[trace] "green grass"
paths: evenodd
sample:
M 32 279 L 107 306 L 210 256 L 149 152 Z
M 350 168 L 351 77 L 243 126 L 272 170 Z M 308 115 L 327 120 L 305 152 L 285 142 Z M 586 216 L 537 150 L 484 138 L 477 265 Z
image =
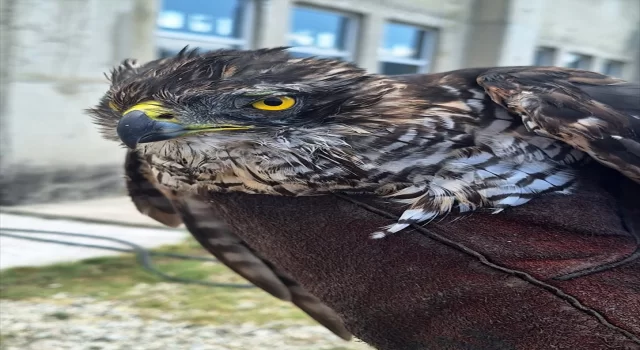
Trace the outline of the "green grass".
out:
M 34 267 L 16 268 L 0 271 L 0 298 L 15 300 L 55 300 L 59 302 L 76 297 L 90 297 L 100 300 L 122 301 L 149 313 L 150 317 L 160 314 L 170 314 L 177 320 L 200 324 L 238 324 L 248 322 L 259 324 L 270 323 L 276 321 L 315 324 L 308 316 L 292 306 L 273 297 L 259 289 L 233 289 L 171 283 L 167 289 L 168 282 L 144 270 L 136 260 L 135 256 L 127 254 L 118 256 L 94 258 L 72 263 L 57 264 L 44 267 Z M 156 267 L 168 274 L 184 278 L 219 282 L 248 283 L 222 264 L 200 261 L 171 259 L 165 257 L 153 257 Z M 163 247 L 158 251 L 204 256 L 210 256 L 195 240 L 190 239 L 181 244 Z M 59 314 L 50 316 L 61 319 L 70 316 Z

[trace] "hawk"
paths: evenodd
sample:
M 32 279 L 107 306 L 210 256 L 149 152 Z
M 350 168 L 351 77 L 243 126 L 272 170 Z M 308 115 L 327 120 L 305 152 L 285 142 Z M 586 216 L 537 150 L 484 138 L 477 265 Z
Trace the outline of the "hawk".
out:
M 219 193 L 232 192 L 278 196 L 305 196 L 370 194 L 404 206 L 404 212 L 396 223 L 370 233 L 372 238 L 383 238 L 417 223 L 423 224 L 451 215 L 479 212 L 497 213 L 510 207 L 520 206 L 537 197 L 554 194 L 570 195 L 580 172 L 589 170 L 588 163 L 600 163 L 640 184 L 640 86 L 593 72 L 555 67 L 503 67 L 463 69 L 444 73 L 391 76 L 370 74 L 352 64 L 338 60 L 290 57 L 285 48 L 250 50 L 221 50 L 202 53 L 185 48 L 177 55 L 143 64 L 126 59 L 107 76 L 112 84 L 97 106 L 89 110 L 105 137 L 128 146 L 125 168 L 128 191 L 139 211 L 171 227 L 183 223 L 201 245 L 237 273 L 278 298 L 290 301 L 342 338 L 352 337 L 337 314 L 296 282 L 294 278 L 275 265 L 212 217 L 207 200 Z

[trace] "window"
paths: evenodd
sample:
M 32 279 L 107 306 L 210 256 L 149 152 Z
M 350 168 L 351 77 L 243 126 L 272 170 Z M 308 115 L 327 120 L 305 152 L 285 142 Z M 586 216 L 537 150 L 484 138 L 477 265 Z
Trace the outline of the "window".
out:
M 593 60 L 591 56 L 581 54 L 573 53 L 567 53 L 563 58 L 562 64 L 564 67 L 580 69 L 585 70 L 590 70 L 592 65 Z
M 555 64 L 556 53 L 556 49 L 547 47 L 539 47 L 536 49 L 534 61 L 534 66 L 554 66 Z
M 610 60 L 608 60 L 605 62 L 603 74 L 619 78 L 621 78 L 623 74 L 624 70 L 625 63 L 620 61 Z
M 157 33 L 158 57 L 164 57 L 175 54 L 187 45 L 194 48 L 198 47 L 204 50 L 212 50 L 224 48 L 248 48 L 249 40 L 253 1 L 249 0 L 162 0 L 162 5 L 157 20 Z
M 349 14 L 307 7 L 294 6 L 291 16 L 291 28 L 287 38 L 292 56 L 301 58 L 304 57 L 317 56 L 347 60 L 352 60 L 354 52 L 355 40 L 357 28 L 357 18 Z
M 429 71 L 435 45 L 436 33 L 437 32 L 410 25 L 395 23 L 386 23 L 384 29 L 384 33 L 382 45 L 378 50 L 379 59 L 381 63 L 380 70 L 380 74 L 392 75 L 422 73 Z

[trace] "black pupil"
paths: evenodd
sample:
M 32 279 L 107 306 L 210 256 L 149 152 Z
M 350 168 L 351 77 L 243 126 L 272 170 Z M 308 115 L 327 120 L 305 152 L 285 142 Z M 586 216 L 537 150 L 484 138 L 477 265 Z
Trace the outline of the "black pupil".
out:
M 156 118 L 161 119 L 171 119 L 174 117 L 170 114 L 166 113 L 162 114 L 161 114 L 156 117 Z
M 283 103 L 281 99 L 277 97 L 270 97 L 263 100 L 263 103 L 268 106 L 278 106 L 282 104 Z

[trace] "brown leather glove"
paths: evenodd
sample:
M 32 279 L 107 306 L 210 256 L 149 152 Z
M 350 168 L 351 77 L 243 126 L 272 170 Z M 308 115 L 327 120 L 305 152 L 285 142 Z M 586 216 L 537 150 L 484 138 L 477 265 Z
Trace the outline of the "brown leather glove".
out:
M 215 196 L 213 209 L 235 232 L 266 257 L 289 272 L 306 288 L 339 313 L 355 336 L 380 349 L 640 349 L 640 263 L 638 246 L 640 226 L 640 192 L 637 185 L 626 181 L 622 192 L 606 189 L 601 182 L 618 184 L 623 179 L 613 174 L 605 178 L 584 180 L 576 194 L 565 196 L 548 196 L 498 214 L 481 214 L 429 223 L 424 232 L 413 229 L 378 240 L 369 239 L 369 234 L 395 221 L 378 209 L 397 215 L 402 211 L 397 205 L 384 205 L 379 199 L 330 196 L 294 198 L 233 194 Z

